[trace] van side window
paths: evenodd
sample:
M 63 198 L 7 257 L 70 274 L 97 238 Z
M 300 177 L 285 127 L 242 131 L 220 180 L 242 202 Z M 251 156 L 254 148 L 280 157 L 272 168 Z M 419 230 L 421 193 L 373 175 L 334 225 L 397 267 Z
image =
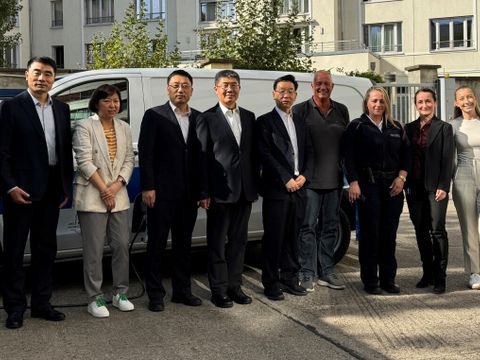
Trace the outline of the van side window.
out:
M 129 115 L 128 102 L 128 81 L 125 79 L 109 79 L 107 80 L 102 80 L 79 84 L 63 91 L 55 95 L 55 98 L 66 103 L 70 106 L 71 116 L 71 125 L 73 130 L 75 126 L 75 121 L 84 119 L 94 114 L 88 109 L 88 102 L 95 89 L 101 85 L 106 83 L 117 86 L 120 90 L 122 101 L 122 111 L 116 117 L 130 124 Z

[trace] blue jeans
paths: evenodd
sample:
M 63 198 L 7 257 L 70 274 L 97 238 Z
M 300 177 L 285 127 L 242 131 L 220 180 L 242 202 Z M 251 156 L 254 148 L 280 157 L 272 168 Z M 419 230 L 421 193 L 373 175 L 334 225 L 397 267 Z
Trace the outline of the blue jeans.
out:
M 325 276 L 334 272 L 334 252 L 338 230 L 339 222 L 339 189 L 327 190 L 317 190 L 307 189 L 306 194 L 306 205 L 304 221 L 300 228 L 299 237 L 299 260 L 301 268 L 299 274 L 299 279 L 312 279 L 316 276 Z

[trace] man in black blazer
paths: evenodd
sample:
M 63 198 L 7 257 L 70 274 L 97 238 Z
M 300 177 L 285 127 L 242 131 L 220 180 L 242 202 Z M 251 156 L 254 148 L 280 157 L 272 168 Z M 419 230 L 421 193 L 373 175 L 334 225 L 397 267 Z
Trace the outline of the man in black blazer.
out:
M 445 292 L 448 257 L 448 238 L 445 226 L 449 192 L 453 166 L 454 148 L 453 130 L 451 125 L 439 119 L 434 115 L 436 100 L 435 91 L 425 88 L 417 91 L 415 95 L 415 104 L 420 116 L 417 120 L 405 125 L 405 131 L 412 147 L 412 168 L 405 185 L 406 196 L 411 220 L 414 226 L 423 269 L 423 276 L 417 284 L 417 288 L 424 288 L 434 284 L 434 292 L 440 294 Z
M 52 308 L 49 301 L 52 293 L 52 270 L 57 250 L 56 231 L 60 209 L 66 204 L 72 193 L 73 164 L 72 155 L 70 117 L 69 106 L 50 97 L 48 93 L 54 83 L 56 72 L 56 63 L 48 57 L 34 57 L 27 63 L 26 78 L 28 89 L 15 97 L 2 103 L 0 111 L 0 177 L 4 206 L 4 286 L 3 297 L 4 307 L 8 315 L 6 322 L 6 328 L 20 328 L 23 324 L 23 317 L 27 304 L 24 288 L 23 255 L 27 239 L 30 233 L 32 283 L 31 292 L 31 316 L 53 321 L 63 321 L 66 315 Z
M 166 104 L 147 110 L 143 117 L 138 145 L 142 198 L 147 207 L 147 228 L 148 234 L 146 276 L 146 289 L 149 299 L 149 311 L 163 311 L 165 290 L 162 284 L 162 259 L 170 230 L 172 237 L 173 272 L 172 275 L 172 302 L 193 306 L 200 306 L 202 301 L 191 293 L 191 257 L 190 253 L 192 234 L 197 215 L 198 189 L 198 162 L 196 158 L 200 149 L 196 133 L 196 119 L 200 112 L 188 106 L 193 90 L 193 80 L 190 74 L 183 70 L 174 70 L 167 79 L 167 92 L 170 99 Z
M 218 307 L 226 308 L 234 306 L 232 301 L 241 304 L 249 304 L 253 300 L 241 290 L 245 250 L 248 234 L 248 224 L 253 200 L 257 200 L 257 163 L 254 142 L 254 127 L 255 117 L 253 113 L 237 106 L 237 101 L 240 91 L 240 79 L 238 74 L 231 70 L 222 70 L 216 74 L 214 88 L 220 103 L 198 116 L 197 133 L 202 148 L 201 155 L 201 166 L 202 172 L 201 185 L 202 191 L 200 205 L 207 210 L 208 273 L 213 303 Z
M 265 295 L 272 300 L 284 300 L 283 290 L 294 295 L 306 295 L 307 291 L 299 285 L 298 272 L 300 268 L 298 257 L 298 235 L 299 225 L 303 220 L 305 205 L 305 190 L 304 185 L 311 176 L 313 161 L 313 150 L 311 146 L 310 136 L 307 130 L 305 120 L 292 115 L 291 108 L 296 98 L 297 82 L 292 74 L 275 79 L 273 95 L 276 105 L 272 111 L 259 117 L 256 124 L 256 138 L 261 164 L 261 172 L 260 193 L 263 197 L 262 210 L 264 230 L 262 241 L 262 280 Z

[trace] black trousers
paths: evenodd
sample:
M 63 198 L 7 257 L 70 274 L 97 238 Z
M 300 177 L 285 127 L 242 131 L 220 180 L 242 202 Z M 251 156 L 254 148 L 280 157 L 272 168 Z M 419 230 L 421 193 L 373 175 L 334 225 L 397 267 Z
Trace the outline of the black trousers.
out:
M 244 261 L 245 249 L 248 237 L 248 223 L 251 212 L 252 202 L 240 201 L 239 202 L 228 204 L 211 203 L 209 210 L 207 210 L 207 234 L 208 256 L 208 274 L 210 286 L 212 293 L 218 295 L 225 296 L 229 289 L 234 290 L 241 286 Z
M 171 230 L 172 246 L 172 259 L 173 263 L 172 276 L 172 293 L 178 295 L 187 295 L 191 294 L 191 248 L 192 234 L 197 215 L 197 202 L 191 199 L 185 200 L 165 201 L 157 200 L 154 207 L 147 209 L 147 229 L 148 237 L 146 261 L 146 290 L 150 301 L 155 301 L 163 298 L 166 293 L 162 283 L 163 263 L 163 257 L 167 243 L 169 233 Z
M 435 201 L 435 192 L 427 192 L 422 185 L 415 184 L 406 195 L 411 220 L 415 229 L 417 243 L 421 258 L 424 275 L 434 281 L 445 282 L 448 259 L 448 237 L 445 227 L 446 215 L 448 203 L 448 195 L 440 202 Z
M 359 242 L 359 256 L 361 279 L 365 287 L 375 287 L 381 284 L 386 284 L 393 283 L 395 279 L 397 268 L 397 264 L 395 255 L 396 243 L 396 235 L 399 223 L 399 219 L 403 206 L 404 197 L 403 192 L 393 197 L 390 196 L 390 185 L 394 179 L 385 179 L 381 180 L 377 180 L 375 184 L 371 184 L 367 182 L 359 182 L 363 197 L 363 201 L 359 201 L 359 211 L 360 229 L 362 236 Z
M 298 241 L 299 227 L 303 220 L 305 209 L 305 202 L 304 191 L 289 193 L 285 199 L 272 199 L 264 198 L 262 205 L 262 213 L 264 230 L 264 234 L 262 240 L 262 282 L 265 288 L 278 284 L 280 279 L 288 281 L 297 280 L 298 272 L 300 268 L 298 257 Z
M 24 253 L 27 240 L 30 234 L 31 266 L 31 307 L 38 309 L 48 306 L 52 293 L 52 272 L 57 250 L 57 240 L 56 235 L 59 213 L 59 205 L 63 201 L 61 181 L 57 168 L 51 168 L 49 172 L 49 181 L 47 189 L 42 198 L 27 205 L 19 205 L 13 202 L 9 194 L 4 194 L 3 198 L 4 204 L 4 251 L 3 255 L 4 271 L 3 302 L 6 313 L 17 312 L 24 312 L 27 306 L 27 301 L 24 286 L 25 278 L 23 266 Z

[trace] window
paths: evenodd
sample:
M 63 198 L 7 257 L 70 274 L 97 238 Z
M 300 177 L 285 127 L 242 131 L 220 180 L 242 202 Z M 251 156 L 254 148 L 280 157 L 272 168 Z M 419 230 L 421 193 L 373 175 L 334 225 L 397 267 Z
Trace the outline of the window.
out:
M 51 2 L 51 17 L 52 21 L 51 26 L 54 27 L 62 27 L 63 25 L 63 0 L 56 0 Z
M 53 52 L 54 58 L 58 68 L 64 68 L 65 63 L 64 58 L 64 46 L 54 46 L 53 48 Z
M 431 46 L 431 50 L 451 49 L 462 48 L 468 48 L 473 47 L 472 36 L 472 17 L 460 17 L 462 18 L 439 19 L 435 19 L 430 21 Z
M 104 80 L 100 80 L 87 83 L 83 83 L 67 90 L 63 91 L 54 97 L 68 104 L 70 108 L 70 115 L 73 129 L 75 125 L 75 121 L 84 119 L 94 114 L 88 109 L 88 103 L 91 96 L 97 87 L 106 83 L 112 84 L 119 88 L 122 100 L 122 112 L 117 115 L 117 118 L 121 119 L 129 123 L 128 110 L 128 82 L 124 79 L 108 79 L 108 81 Z
M 93 45 L 90 43 L 86 44 L 85 45 L 85 63 L 88 64 L 93 64 Z
M 226 18 L 234 18 L 235 14 L 234 4 L 234 0 L 212 1 L 214 0 L 200 0 L 200 21 L 204 22 L 211 21 L 215 21 L 219 19 Z
M 305 27 L 301 28 L 294 28 L 293 31 L 293 35 L 297 38 L 305 39 L 309 37 L 310 35 L 310 28 L 308 27 Z M 307 53 L 311 50 L 309 48 L 305 46 L 305 44 L 297 47 L 297 52 L 300 53 Z
M 113 0 L 85 0 L 86 24 L 93 24 L 112 23 L 114 20 L 114 4 Z
M 309 0 L 284 0 L 281 2 L 280 9 L 280 13 L 284 15 L 288 15 L 292 10 L 297 10 L 299 14 L 304 13 L 308 13 L 309 11 Z
M 402 42 L 401 23 L 388 23 L 386 24 L 379 24 L 365 25 L 364 38 L 365 36 L 365 43 L 370 50 L 374 52 L 384 53 L 395 52 L 402 52 Z
M 0 54 L 3 58 L 3 67 L 12 68 L 17 68 L 19 65 L 19 50 L 18 46 L 14 46 L 16 47 L 9 47 L 2 49 L 0 47 Z
M 156 20 L 165 19 L 166 9 L 166 0 L 143 0 L 145 6 L 145 18 L 149 20 Z M 136 0 L 137 15 L 140 11 L 140 5 L 142 0 Z

